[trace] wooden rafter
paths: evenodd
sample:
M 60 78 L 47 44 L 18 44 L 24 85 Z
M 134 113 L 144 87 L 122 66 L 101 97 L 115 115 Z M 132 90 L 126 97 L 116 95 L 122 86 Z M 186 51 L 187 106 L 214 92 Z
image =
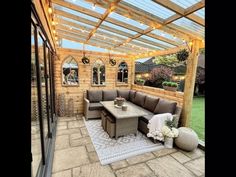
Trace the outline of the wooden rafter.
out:
M 93 36 L 102 23 L 108 16 L 114 9 L 115 11 L 116 5 L 122 0 L 117 0 L 113 2 L 111 2 L 109 7 L 102 16 L 102 17 L 96 25 L 94 29 L 91 31 L 86 40 L 85 43 L 88 43 L 89 39 Z
M 176 14 L 168 18 L 164 21 L 164 24 L 168 24 L 174 21 L 179 19 L 180 18 L 185 17 L 194 22 L 202 26 L 206 26 L 205 25 L 204 19 L 201 18 L 194 14 L 193 13 L 198 10 L 204 7 L 205 7 L 205 1 L 203 0 L 186 9 L 185 9 L 169 0 L 151 0 L 156 3 L 157 3 L 170 10 L 175 12 Z

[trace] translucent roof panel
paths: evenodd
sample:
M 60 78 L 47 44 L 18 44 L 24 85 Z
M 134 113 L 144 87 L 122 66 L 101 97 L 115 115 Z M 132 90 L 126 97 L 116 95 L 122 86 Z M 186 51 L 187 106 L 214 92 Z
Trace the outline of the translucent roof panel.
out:
M 164 36 L 163 37 L 173 41 L 177 42 L 181 44 L 182 42 L 182 40 L 172 35 L 161 30 L 156 29 L 151 32 L 152 33 L 160 36 Z
M 176 4 L 182 7 L 182 8 L 186 8 L 185 9 L 192 6 L 193 5 L 201 1 L 202 0 L 169 0 Z
M 84 27 L 92 28 L 92 29 L 95 27 L 81 22 L 79 22 L 75 20 L 61 16 L 59 16 L 61 19 L 69 21 L 75 23 Z
M 157 43 L 162 44 L 166 46 L 171 48 L 174 47 L 175 47 L 175 46 L 165 42 L 155 39 L 145 35 L 141 36 L 141 38 L 143 38 Z
M 144 24 L 142 24 L 136 21 L 131 19 L 118 14 L 113 12 L 114 13 L 109 14 L 109 17 L 113 18 L 120 21 L 130 25 L 132 25 L 143 30 L 149 27 L 150 26 L 148 26 Z
M 125 28 L 121 27 L 117 25 L 115 25 L 111 23 L 105 21 L 104 20 L 102 24 L 109 27 L 119 30 L 120 30 L 129 34 L 133 35 L 138 34 L 136 32 L 129 30 Z
M 79 17 L 82 17 L 94 22 L 98 22 L 98 19 L 90 16 L 89 15 L 85 15 L 85 14 L 72 10 L 61 6 L 59 6 L 55 4 L 54 5 L 55 9 L 58 9 L 64 11 L 68 13 L 70 13 Z
M 194 14 L 204 19 L 205 19 L 205 8 L 203 8 L 199 10 L 195 12 L 194 13 Z
M 141 41 L 136 40 L 132 40 L 132 41 L 140 44 L 144 44 L 151 47 L 156 48 L 156 50 L 164 50 L 162 48 L 152 45 L 145 43 Z
M 123 39 L 124 40 L 128 39 L 128 38 L 123 36 L 116 33 L 111 32 L 100 28 L 99 27 L 97 31 L 100 32 L 104 32 L 118 37 Z
M 175 13 L 170 10 L 169 10 L 166 8 L 156 3 L 151 0 L 139 0 L 141 1 L 133 0 L 123 0 L 125 2 L 134 6 L 147 12 L 159 17 L 163 19 L 165 19 L 175 14 Z M 122 5 L 122 1 L 120 2 Z
M 203 37 L 204 37 L 204 27 L 184 17 L 182 18 L 181 18 L 173 22 L 175 24 L 179 26 L 187 29 L 188 30 L 189 30 L 194 33 L 198 34 Z
M 84 0 L 64 0 L 66 1 L 74 4 L 85 8 L 91 10 L 92 10 L 98 13 L 103 14 L 106 10 L 106 9 L 99 7 L 95 5 L 95 6 L 91 3 L 89 3 Z

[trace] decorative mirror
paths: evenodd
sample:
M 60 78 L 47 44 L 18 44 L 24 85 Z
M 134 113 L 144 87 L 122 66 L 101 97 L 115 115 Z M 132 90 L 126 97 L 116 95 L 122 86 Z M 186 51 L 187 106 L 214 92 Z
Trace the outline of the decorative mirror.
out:
M 78 64 L 75 59 L 75 58 L 71 56 L 67 56 L 69 57 L 66 57 L 62 65 L 62 85 L 67 86 L 74 86 L 79 85 L 78 74 Z
M 93 65 L 92 70 L 93 74 L 92 72 L 93 79 L 92 77 L 92 85 L 97 86 L 104 86 L 105 84 L 105 66 L 103 62 L 101 60 L 97 60 Z
M 118 67 L 117 79 L 117 83 L 120 84 L 128 84 L 128 66 L 126 62 L 121 62 Z

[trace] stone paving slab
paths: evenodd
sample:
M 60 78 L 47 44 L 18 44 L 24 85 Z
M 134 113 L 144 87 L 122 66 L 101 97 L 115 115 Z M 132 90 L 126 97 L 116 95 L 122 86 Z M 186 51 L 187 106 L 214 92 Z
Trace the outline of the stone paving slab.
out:
M 153 173 L 159 177 L 194 177 L 195 175 L 181 164 L 172 157 L 169 155 L 161 157 L 149 161 L 145 163 L 155 172 Z
M 168 149 L 170 148 L 163 148 L 165 149 L 161 149 L 153 152 L 153 154 L 157 157 L 158 157 L 164 156 L 175 152 L 178 151 L 174 148 Z
M 68 124 L 68 128 L 70 129 L 75 128 L 84 127 L 85 125 L 83 120 L 77 120 L 75 121 L 69 121 Z
M 53 173 L 60 171 L 66 170 L 71 168 L 79 166 L 84 164 L 88 164 L 89 163 L 89 159 L 84 146 L 80 146 L 82 147 L 77 147 L 60 150 L 54 152 L 53 169 Z
M 65 149 L 70 147 L 69 142 L 69 135 L 60 135 L 62 136 L 58 136 L 56 137 L 55 146 L 55 150 Z
M 183 152 L 177 152 L 170 154 L 170 155 L 176 159 L 178 161 L 183 164 L 184 163 L 191 160 L 191 158 L 190 158 L 182 153 Z
M 119 161 L 112 163 L 111 164 L 112 169 L 115 170 L 129 166 L 128 165 L 128 164 L 126 160 L 123 160 Z
M 127 158 L 127 162 L 130 164 L 134 164 L 144 162 L 154 158 L 156 157 L 151 153 L 145 153 L 140 155 L 139 155 L 129 158 Z
M 190 170 L 191 171 L 198 176 L 202 176 L 205 172 L 205 158 L 203 157 L 199 157 L 201 158 L 195 159 L 193 160 L 184 164 L 184 166 Z
M 86 146 L 87 152 L 91 152 L 95 151 L 95 149 L 92 143 L 88 144 L 86 144 Z
M 193 151 L 189 152 L 181 150 L 179 150 L 187 156 L 191 158 L 192 159 L 194 159 L 204 156 L 204 151 L 202 151 L 202 150 L 198 148 Z
M 89 152 L 88 155 L 91 163 L 95 162 L 99 162 L 99 159 L 96 152 L 95 151 L 93 152 Z
M 89 165 L 84 165 L 82 166 L 77 168 L 73 168 L 73 177 L 115 177 L 114 173 L 112 171 L 108 165 L 104 166 L 102 166 L 98 161 L 97 163 L 87 164 Z
M 115 171 L 117 177 L 156 177 L 152 171 L 148 167 L 145 163 L 141 163 L 143 164 L 137 164 L 132 166 L 126 167 L 116 171 L 116 173 Z
M 69 170 L 67 170 L 55 173 L 52 174 L 52 177 L 72 177 L 72 172 L 70 168 Z
M 57 130 L 56 135 L 56 136 L 63 135 L 67 135 L 76 133 L 80 133 L 80 131 L 77 127 L 76 129 L 69 129 L 61 130 Z
M 92 143 L 90 137 L 83 137 L 85 138 L 74 139 L 70 139 L 70 144 L 72 147 L 77 146 L 82 146 L 87 144 L 91 144 Z

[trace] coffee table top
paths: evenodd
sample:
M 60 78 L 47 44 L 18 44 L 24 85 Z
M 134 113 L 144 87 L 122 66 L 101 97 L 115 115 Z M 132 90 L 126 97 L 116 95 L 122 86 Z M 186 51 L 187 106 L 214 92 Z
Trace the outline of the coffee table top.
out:
M 127 105 L 127 111 L 124 111 L 120 108 L 115 107 L 114 102 L 115 101 L 103 101 L 99 102 L 104 106 L 104 108 L 108 110 L 115 118 L 119 119 L 135 117 L 138 117 L 150 114 L 144 109 L 130 102 L 127 101 L 123 104 L 126 105 Z

